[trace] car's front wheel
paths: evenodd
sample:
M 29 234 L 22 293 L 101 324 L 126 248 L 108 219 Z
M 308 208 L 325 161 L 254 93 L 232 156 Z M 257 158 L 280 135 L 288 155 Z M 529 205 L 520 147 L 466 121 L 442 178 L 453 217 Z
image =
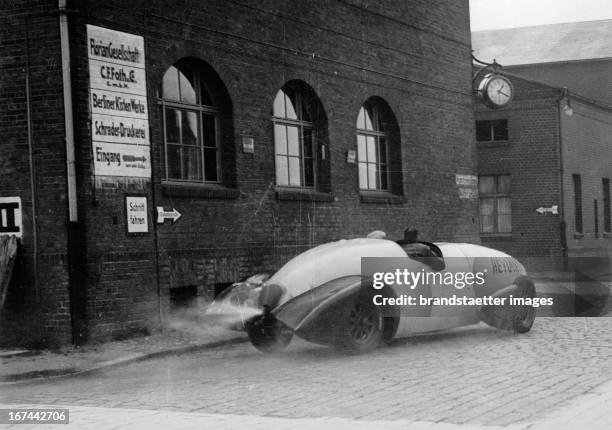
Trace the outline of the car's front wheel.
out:
M 348 351 L 355 352 L 363 352 L 377 347 L 381 342 L 384 326 L 384 318 L 380 309 L 368 300 L 357 300 L 350 309 L 343 327 L 342 340 L 342 344 Z
M 270 314 L 266 314 L 253 318 L 247 325 L 247 334 L 253 346 L 260 351 L 264 353 L 272 353 L 279 352 L 286 348 L 293 336 L 293 331 L 288 327 Z

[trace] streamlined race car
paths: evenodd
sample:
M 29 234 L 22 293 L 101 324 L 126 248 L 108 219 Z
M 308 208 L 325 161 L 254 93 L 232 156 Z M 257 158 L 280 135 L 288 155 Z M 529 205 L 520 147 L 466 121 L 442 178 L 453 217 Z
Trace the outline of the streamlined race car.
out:
M 284 348 L 295 335 L 315 343 L 339 346 L 352 351 L 368 350 L 397 337 L 442 330 L 483 321 L 497 328 L 523 333 L 530 330 L 535 318 L 535 289 L 523 266 L 514 258 L 500 251 L 473 244 L 415 242 L 409 246 L 386 239 L 360 238 L 338 241 L 317 246 L 291 259 L 273 275 L 259 274 L 234 284 L 217 297 L 206 312 L 228 328 L 246 331 L 253 345 L 262 352 L 275 352 Z

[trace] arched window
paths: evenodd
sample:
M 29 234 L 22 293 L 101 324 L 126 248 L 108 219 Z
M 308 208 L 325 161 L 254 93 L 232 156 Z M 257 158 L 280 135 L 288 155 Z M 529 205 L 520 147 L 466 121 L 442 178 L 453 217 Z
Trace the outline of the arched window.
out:
M 305 85 L 293 82 L 284 86 L 276 95 L 273 106 L 276 182 L 280 186 L 311 188 L 319 188 L 324 181 L 320 172 L 325 152 L 324 140 L 326 132 L 326 122 L 322 107 L 318 99 L 312 90 Z M 319 152 L 322 156 L 318 156 Z
M 390 110 L 382 100 L 372 98 L 365 102 L 360 109 L 357 118 L 356 126 L 357 132 L 357 155 L 360 189 L 366 191 L 387 191 L 401 194 L 401 160 L 399 152 L 399 131 L 394 117 Z
M 220 183 L 221 176 L 220 153 L 220 110 L 212 95 L 211 86 L 215 84 L 210 78 L 210 74 L 196 60 L 181 60 L 169 68 L 164 74 L 160 92 L 164 124 L 165 172 L 166 180 L 175 181 Z

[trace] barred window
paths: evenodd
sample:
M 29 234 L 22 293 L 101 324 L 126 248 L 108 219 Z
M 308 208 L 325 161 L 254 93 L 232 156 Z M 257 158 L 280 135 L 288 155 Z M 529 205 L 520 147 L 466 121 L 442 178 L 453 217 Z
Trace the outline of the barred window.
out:
M 512 229 L 510 187 L 511 181 L 510 175 L 499 175 L 495 176 L 479 176 L 479 197 L 480 233 L 511 233 Z

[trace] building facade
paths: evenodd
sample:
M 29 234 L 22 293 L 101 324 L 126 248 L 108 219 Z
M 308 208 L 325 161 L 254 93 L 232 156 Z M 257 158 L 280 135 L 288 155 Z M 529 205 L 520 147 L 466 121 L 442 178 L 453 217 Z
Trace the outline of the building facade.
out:
M 491 109 L 476 103 L 476 137 L 478 148 L 480 235 L 483 244 L 506 251 L 526 262 L 530 270 L 535 271 L 569 268 L 587 269 L 587 265 L 597 265 L 608 260 L 612 252 L 610 181 L 612 174 L 612 160 L 610 154 L 612 143 L 612 109 L 575 94 L 566 88 L 558 88 L 509 74 L 515 90 L 514 100 L 507 108 Z
M 457 177 L 474 177 L 476 170 L 472 101 L 468 2 L 403 2 L 357 0 L 326 2 L 178 1 L 78 1 L 35 0 L 14 3 L 3 13 L 2 136 L 0 195 L 18 201 L 22 235 L 17 262 L 0 323 L 1 344 L 60 344 L 114 339 L 155 330 L 166 322 L 173 301 L 192 296 L 207 302 L 226 285 L 250 274 L 274 269 L 302 250 L 328 241 L 362 236 L 377 228 L 399 238 L 407 226 L 418 228 L 425 239 L 478 242 L 477 199 L 459 192 Z

